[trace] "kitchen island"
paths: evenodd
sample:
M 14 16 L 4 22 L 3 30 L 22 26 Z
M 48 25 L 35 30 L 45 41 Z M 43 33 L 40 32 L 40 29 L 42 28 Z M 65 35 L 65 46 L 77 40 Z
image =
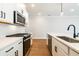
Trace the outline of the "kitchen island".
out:
M 67 35 L 63 35 L 59 34 L 48 33 L 48 43 L 49 51 L 51 48 L 51 51 L 49 52 L 51 52 L 53 56 L 79 56 L 79 42 L 75 43 L 71 43 L 57 37 L 58 36 L 65 36 Z M 52 44 L 49 43 L 50 39 L 52 43 Z M 74 39 L 77 40 L 79 40 L 79 38 Z M 68 37 L 68 34 L 67 36 Z M 50 47 L 50 45 L 51 45 L 51 46 Z

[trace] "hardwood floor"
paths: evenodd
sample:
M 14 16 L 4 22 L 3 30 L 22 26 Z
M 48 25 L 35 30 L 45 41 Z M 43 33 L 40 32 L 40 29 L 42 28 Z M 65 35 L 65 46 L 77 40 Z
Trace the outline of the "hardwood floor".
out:
M 51 55 L 48 48 L 47 44 L 47 40 L 43 39 L 33 39 L 32 42 L 32 46 L 30 52 L 28 56 L 51 56 Z

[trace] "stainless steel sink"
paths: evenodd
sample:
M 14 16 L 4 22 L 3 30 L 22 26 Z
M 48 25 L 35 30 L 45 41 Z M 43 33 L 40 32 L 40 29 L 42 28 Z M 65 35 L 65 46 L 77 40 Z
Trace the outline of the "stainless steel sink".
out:
M 79 40 L 75 40 L 74 38 L 70 38 L 65 36 L 56 36 L 59 38 L 71 43 L 79 43 Z

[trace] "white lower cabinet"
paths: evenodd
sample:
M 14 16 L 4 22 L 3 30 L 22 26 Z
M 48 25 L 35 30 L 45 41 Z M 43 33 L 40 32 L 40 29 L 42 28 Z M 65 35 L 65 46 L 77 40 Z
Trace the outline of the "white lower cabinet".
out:
M 79 56 L 79 53 L 75 52 L 74 50 L 70 49 L 69 54 L 71 56 Z
M 52 55 L 55 56 L 67 56 L 68 54 L 68 47 L 62 43 L 57 40 L 57 39 L 52 36 Z
M 55 37 L 53 37 L 53 35 L 51 39 L 52 39 L 51 42 L 52 40 L 52 45 L 49 45 L 52 46 L 52 52 L 51 52 L 53 56 L 79 56 L 79 52 L 76 51 L 72 49 L 71 48 L 60 41 Z M 49 34 L 50 36 L 47 37 L 50 38 L 51 36 L 52 35 Z M 49 39 L 47 40 L 49 41 Z M 50 48 L 51 47 L 49 47 L 49 48 Z
M 52 52 L 53 56 L 79 56 L 79 53 L 73 50 L 67 46 L 56 39 L 57 38 L 52 37 L 52 43 L 53 41 L 52 46 Z
M 23 56 L 23 40 L 21 40 L 17 42 L 17 44 L 18 56 Z
M 15 54 L 15 52 L 16 50 L 14 45 L 10 45 L 12 46 L 9 46 L 5 48 L 2 50 L 1 51 L 0 56 L 14 56 Z
M 5 47 L 4 49 L 0 50 L 0 56 L 23 56 L 23 40 L 21 38 L 20 40 L 11 45 Z
M 60 47 L 56 46 L 54 47 L 56 47 L 55 50 L 55 56 L 67 56 L 67 55 Z M 56 49 L 57 49 L 57 50 L 56 51 Z

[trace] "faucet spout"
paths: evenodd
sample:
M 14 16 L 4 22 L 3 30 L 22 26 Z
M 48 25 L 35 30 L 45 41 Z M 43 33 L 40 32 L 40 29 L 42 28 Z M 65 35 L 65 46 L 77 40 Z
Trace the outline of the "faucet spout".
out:
M 68 31 L 69 29 L 72 25 L 74 29 L 73 38 L 76 38 L 76 30 L 75 26 L 76 25 L 70 24 L 67 29 Z

